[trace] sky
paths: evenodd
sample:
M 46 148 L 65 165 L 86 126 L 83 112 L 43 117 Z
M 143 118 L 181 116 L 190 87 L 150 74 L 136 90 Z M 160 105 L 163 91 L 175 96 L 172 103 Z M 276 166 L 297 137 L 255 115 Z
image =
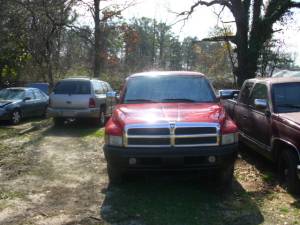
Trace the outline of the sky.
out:
M 179 36 L 182 39 L 187 36 L 197 37 L 200 39 L 207 37 L 217 23 L 217 17 L 214 11 L 216 12 L 220 9 L 217 7 L 212 7 L 208 8 L 204 6 L 202 7 L 197 7 L 195 11 L 187 21 L 183 22 L 178 22 L 179 18 L 177 17 L 176 12 L 181 12 L 188 9 L 196 0 L 137 0 L 137 4 L 125 10 L 122 14 L 124 18 L 141 17 L 145 17 L 154 18 L 161 22 L 165 22 L 172 25 L 173 32 Z M 293 17 L 294 19 L 289 21 L 287 25 L 283 27 L 279 27 L 283 30 L 275 35 L 278 38 L 285 43 L 286 49 L 283 50 L 291 53 L 296 56 L 298 54 L 296 58 L 296 63 L 300 66 L 300 9 L 295 11 Z M 81 7 L 78 12 L 83 15 L 81 18 L 81 23 L 91 24 L 92 21 L 88 13 Z M 225 10 L 223 17 L 223 21 L 231 21 L 232 19 L 231 13 Z M 125 0 L 111 0 L 110 2 L 120 3 L 121 4 L 125 2 Z

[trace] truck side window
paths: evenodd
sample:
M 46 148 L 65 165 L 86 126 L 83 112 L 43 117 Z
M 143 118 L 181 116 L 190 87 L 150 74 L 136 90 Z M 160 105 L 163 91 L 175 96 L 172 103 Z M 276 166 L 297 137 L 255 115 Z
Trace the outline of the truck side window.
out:
M 254 87 L 251 95 L 249 104 L 254 107 L 255 107 L 255 103 L 254 105 L 255 99 L 263 99 L 267 100 L 268 99 L 268 95 L 267 86 L 265 84 L 257 83 Z
M 247 104 L 249 103 L 249 98 L 251 90 L 253 86 L 253 83 L 251 82 L 247 82 L 242 89 L 239 100 L 240 103 Z

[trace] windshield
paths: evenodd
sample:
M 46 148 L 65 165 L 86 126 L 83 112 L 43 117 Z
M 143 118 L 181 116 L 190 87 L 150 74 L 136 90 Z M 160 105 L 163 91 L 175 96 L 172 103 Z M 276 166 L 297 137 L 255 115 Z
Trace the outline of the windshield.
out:
M 142 77 L 136 77 L 129 79 L 127 86 L 126 91 L 124 98 L 124 103 L 156 102 L 215 102 L 216 100 L 215 95 L 210 85 L 206 79 L 202 77 L 190 76 L 160 76 L 146 77 L 140 76 Z
M 91 94 L 91 85 L 89 81 L 82 81 L 78 80 L 80 81 L 63 81 L 58 83 L 55 88 L 53 92 L 56 94 L 70 94 L 68 95 L 75 94 Z
M 25 91 L 20 89 L 2 89 L 4 90 L 0 90 L 0 100 L 16 100 L 23 99 L 24 97 L 24 95 Z
M 300 112 L 300 83 L 286 83 L 284 84 L 277 84 L 273 85 L 273 93 L 274 111 L 277 113 Z

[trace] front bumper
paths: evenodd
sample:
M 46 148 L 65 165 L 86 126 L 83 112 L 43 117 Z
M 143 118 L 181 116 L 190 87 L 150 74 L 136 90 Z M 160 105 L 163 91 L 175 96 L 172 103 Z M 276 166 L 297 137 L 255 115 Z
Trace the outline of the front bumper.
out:
M 5 110 L 0 108 L 0 121 L 3 121 L 10 120 L 10 112 L 9 112 Z
M 75 109 L 77 110 L 71 109 L 62 109 L 50 108 L 50 107 L 47 109 L 47 113 L 48 117 L 52 117 L 69 118 L 98 118 L 100 114 L 100 109 L 96 108 L 86 109 Z
M 147 171 L 164 170 L 208 170 L 221 169 L 235 162 L 237 154 L 237 143 L 232 145 L 222 146 L 204 147 L 172 148 L 131 148 L 115 147 L 104 145 L 104 151 L 105 157 L 108 163 L 114 167 L 116 167 L 120 170 L 125 171 L 136 171 L 143 170 Z M 207 159 L 211 156 L 215 156 L 215 162 L 211 162 Z

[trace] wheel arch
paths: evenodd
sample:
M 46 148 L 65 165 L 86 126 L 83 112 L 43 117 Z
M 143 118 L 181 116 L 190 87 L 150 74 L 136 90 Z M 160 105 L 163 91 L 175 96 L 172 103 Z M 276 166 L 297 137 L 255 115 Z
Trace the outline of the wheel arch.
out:
M 300 152 L 298 148 L 292 143 L 291 142 L 281 138 L 273 138 L 272 141 L 272 150 L 274 154 L 274 159 L 277 161 L 282 151 L 286 149 L 290 149 L 292 151 L 298 156 L 298 160 L 300 161 Z

